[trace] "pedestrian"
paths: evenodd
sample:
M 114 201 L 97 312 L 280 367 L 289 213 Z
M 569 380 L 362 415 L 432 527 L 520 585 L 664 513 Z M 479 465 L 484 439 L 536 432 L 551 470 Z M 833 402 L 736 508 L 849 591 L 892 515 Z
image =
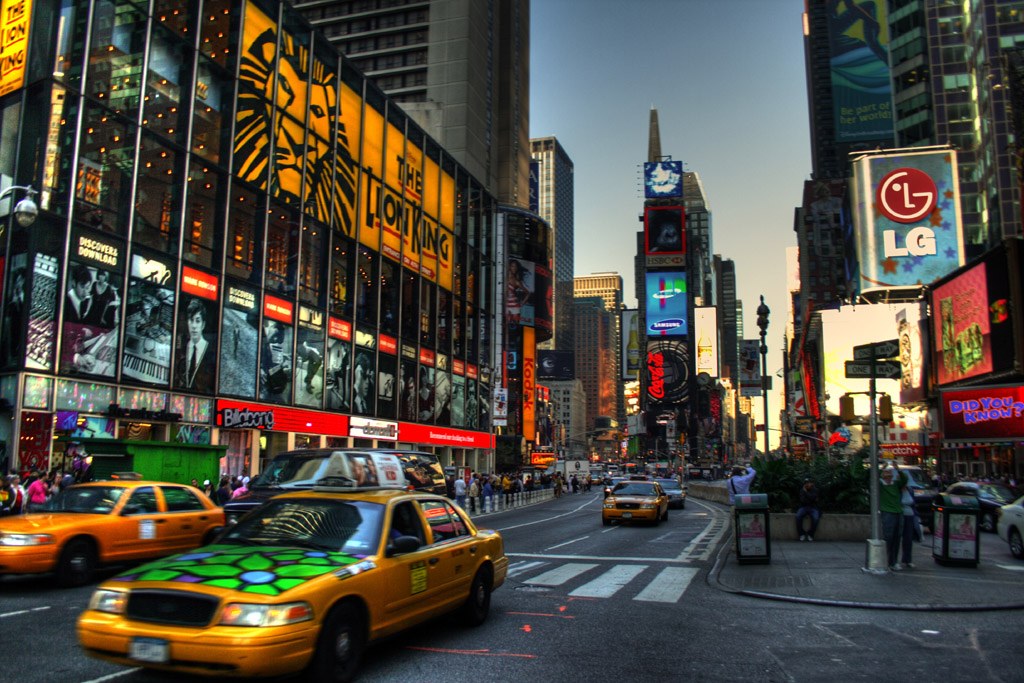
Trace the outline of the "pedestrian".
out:
M 479 480 L 476 474 L 473 474 L 468 493 L 469 497 L 469 512 L 474 515 L 477 511 L 477 505 L 478 505 L 481 492 Z
M 214 494 L 214 490 L 210 480 L 206 478 L 203 483 L 203 493 L 208 497 L 212 499 Z
M 246 495 L 249 493 L 248 484 L 250 480 L 249 476 L 244 476 L 241 481 L 241 485 L 232 492 L 231 497 L 233 499 L 241 497 Z
M 8 478 L 10 482 L 11 489 L 13 496 L 9 504 L 10 514 L 15 515 L 20 514 L 24 511 L 25 497 L 25 491 L 21 484 L 20 476 L 17 474 L 11 474 Z
M 907 475 L 893 467 L 887 467 L 880 472 L 879 501 L 883 539 L 885 540 L 887 556 L 887 566 L 892 571 L 900 571 L 902 568 L 897 561 L 903 520 L 902 489 L 906 486 L 908 479 Z
M 483 510 L 493 509 L 492 506 L 492 497 L 494 492 L 494 488 L 489 477 L 485 475 L 483 479 L 484 483 L 482 488 Z
M 818 492 L 811 478 L 805 478 L 803 485 L 799 493 L 800 506 L 796 514 L 797 535 L 800 541 L 813 541 L 818 525 L 820 517 L 820 510 L 818 506 Z M 810 530 L 805 533 L 803 521 L 808 515 L 811 519 Z
M 231 498 L 232 490 L 230 486 L 230 480 L 227 476 L 223 476 L 220 481 L 219 487 L 215 493 L 215 501 L 217 505 L 222 506 L 229 502 Z
M 735 497 L 738 495 L 746 495 L 750 493 L 750 488 L 753 481 L 757 474 L 756 469 L 748 464 L 746 467 L 735 465 L 732 470 L 732 474 L 727 485 L 729 496 L 729 502 L 731 506 L 735 506 Z
M 502 475 L 501 485 L 505 500 L 505 506 L 507 507 L 511 506 L 512 500 L 512 481 L 508 473 Z
M 467 486 L 464 477 L 457 477 L 454 482 L 454 491 L 456 504 L 461 508 L 465 509 L 466 503 Z
M 47 480 L 35 473 L 37 477 L 29 486 L 26 492 L 26 510 L 29 512 L 39 512 L 45 504 L 50 493 L 50 487 Z
M 902 522 L 900 529 L 901 537 L 901 569 L 913 569 L 912 550 L 917 528 L 917 521 L 912 488 L 908 485 L 904 485 L 901 490 Z

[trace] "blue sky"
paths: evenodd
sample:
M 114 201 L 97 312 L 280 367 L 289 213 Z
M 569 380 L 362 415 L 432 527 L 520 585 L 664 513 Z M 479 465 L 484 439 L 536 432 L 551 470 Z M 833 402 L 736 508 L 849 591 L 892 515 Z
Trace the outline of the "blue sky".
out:
M 615 271 L 623 275 L 626 303 L 635 306 L 632 262 L 643 203 L 640 169 L 646 159 L 649 112 L 653 104 L 659 114 L 662 152 L 699 174 L 712 212 L 713 250 L 736 263 L 738 295 L 744 303 L 745 338 L 757 338 L 756 312 L 761 293 L 771 310 L 768 344 L 769 374 L 782 367 L 781 352 L 786 316 L 785 248 L 797 245 L 792 220 L 811 166 L 800 0 L 532 0 L 531 11 L 530 137 L 556 136 L 575 165 L 575 274 Z M 778 398 L 771 395 L 769 428 L 777 428 Z

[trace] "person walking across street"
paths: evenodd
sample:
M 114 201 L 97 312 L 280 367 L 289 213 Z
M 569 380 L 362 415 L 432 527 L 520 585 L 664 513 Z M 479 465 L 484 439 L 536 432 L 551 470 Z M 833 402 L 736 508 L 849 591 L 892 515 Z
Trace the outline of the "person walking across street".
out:
M 756 469 L 748 465 L 747 467 L 739 466 L 733 467 L 731 476 L 727 484 L 727 488 L 729 493 L 729 502 L 731 506 L 735 506 L 735 497 L 738 495 L 745 495 L 750 493 L 750 486 L 757 474 Z
M 820 517 L 820 510 L 818 506 L 818 492 L 811 478 L 806 478 L 799 492 L 799 498 L 800 506 L 796 514 L 797 535 L 800 541 L 813 541 L 818 525 Z M 810 517 L 811 521 L 809 531 L 804 531 L 804 521 L 805 517 Z
M 900 571 L 903 567 L 897 562 L 903 519 L 902 491 L 908 480 L 907 474 L 898 471 L 891 466 L 881 470 L 879 486 L 879 507 L 881 518 L 882 534 L 885 541 L 887 554 L 887 566 L 892 571 Z

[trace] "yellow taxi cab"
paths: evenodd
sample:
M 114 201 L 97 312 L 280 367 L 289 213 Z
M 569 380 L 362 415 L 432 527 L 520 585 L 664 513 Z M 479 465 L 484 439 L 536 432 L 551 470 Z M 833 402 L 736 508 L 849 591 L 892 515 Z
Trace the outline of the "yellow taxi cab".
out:
M 66 586 L 82 585 L 90 581 L 98 565 L 151 559 L 180 552 L 208 543 L 224 527 L 224 512 L 201 492 L 191 486 L 126 478 L 75 484 L 54 496 L 42 511 L 0 518 L 0 574 L 26 574 L 54 572 L 59 583 Z
M 604 500 L 602 511 L 602 523 L 607 526 L 613 521 L 646 521 L 657 524 L 668 519 L 669 499 L 661 485 L 654 481 L 628 479 L 616 483 L 607 494 Z
M 349 680 L 355 673 L 366 645 L 440 614 L 458 610 L 467 624 L 480 625 L 488 616 L 492 591 L 504 583 L 508 566 L 499 532 L 477 529 L 462 510 L 442 495 L 407 490 L 401 462 L 393 454 L 357 454 L 371 461 L 357 465 L 361 474 L 371 465 L 376 483 L 357 486 L 351 451 L 332 454 L 333 470 L 312 489 L 281 494 L 241 518 L 209 546 L 138 567 L 102 583 L 77 622 L 78 641 L 88 655 L 123 665 L 178 673 L 225 677 L 269 677 L 301 673 L 313 680 Z

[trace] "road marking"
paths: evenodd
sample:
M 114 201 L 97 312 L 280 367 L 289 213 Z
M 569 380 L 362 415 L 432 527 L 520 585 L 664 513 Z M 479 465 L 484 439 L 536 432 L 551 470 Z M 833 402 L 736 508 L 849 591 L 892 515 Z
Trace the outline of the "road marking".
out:
M 575 514 L 586 507 L 600 500 L 594 496 L 592 500 L 586 502 L 573 509 L 568 512 L 543 518 L 533 521 L 505 527 L 495 527 L 495 529 L 502 532 L 541 523 L 545 523 L 560 518 Z
M 648 565 L 616 565 L 597 578 L 585 584 L 579 588 L 569 593 L 570 596 L 579 597 L 608 598 L 612 596 L 639 574 L 646 569 Z
M 505 552 L 506 557 L 535 558 L 541 558 L 547 560 L 580 560 L 610 562 L 660 562 L 686 564 L 691 563 L 690 559 L 647 557 L 596 556 L 530 553 L 509 553 Z
M 998 564 L 995 566 L 1005 569 L 1013 571 L 1024 571 L 1024 566 L 1018 565 L 1008 565 Z
M 568 563 L 544 573 L 526 582 L 531 585 L 556 586 L 560 585 L 591 569 L 598 566 L 597 564 L 579 563 Z
M 506 575 L 511 577 L 529 570 L 548 564 L 547 562 L 542 562 L 539 561 L 535 562 L 517 562 L 510 565 Z
M 674 603 L 680 599 L 699 570 L 695 568 L 683 567 L 665 567 L 654 580 L 649 583 L 633 600 L 642 601 Z
M 551 550 L 583 540 L 588 539 L 589 535 L 582 537 L 578 538 L 568 541 L 546 548 L 544 551 Z
M 0 618 L 4 618 L 13 616 L 17 616 L 34 612 L 49 610 L 51 608 L 48 606 L 42 606 L 29 609 L 13 611 L 14 612 L 0 613 Z

